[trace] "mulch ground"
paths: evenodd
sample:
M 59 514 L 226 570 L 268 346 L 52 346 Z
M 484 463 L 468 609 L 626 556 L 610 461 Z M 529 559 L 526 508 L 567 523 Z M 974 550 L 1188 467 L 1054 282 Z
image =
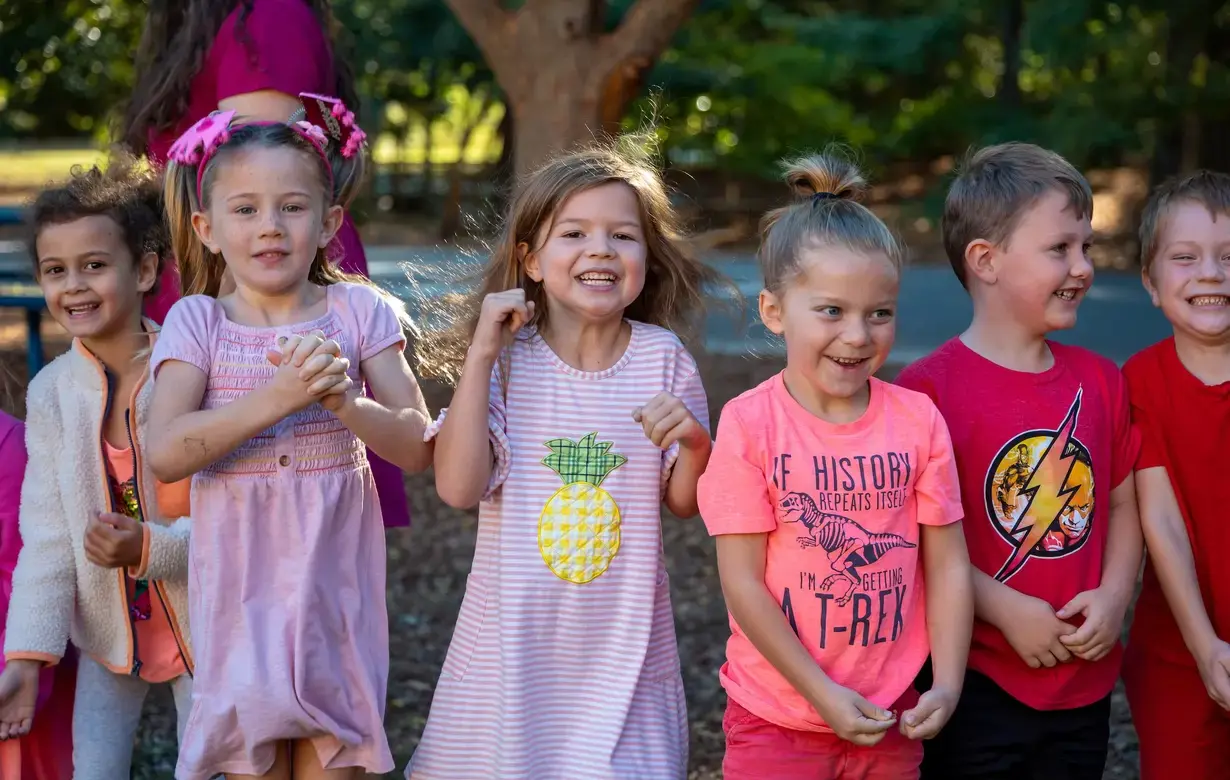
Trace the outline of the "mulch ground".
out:
M 434 688 L 453 630 L 473 552 L 477 522 L 475 513 L 453 510 L 436 499 L 431 475 L 421 475 L 405 480 L 413 511 L 412 528 L 388 532 L 388 605 L 391 634 L 391 668 L 386 725 L 398 766 L 403 768 L 422 732 Z M 716 679 L 728 633 L 727 617 L 717 575 L 714 548 L 699 519 L 683 521 L 669 516 L 664 517 L 664 540 L 691 724 L 691 780 L 719 780 L 724 741 L 720 723 L 726 699 Z M 174 714 L 168 692 L 157 689 L 150 697 L 136 747 L 133 777 L 137 780 L 163 780 L 172 777 L 175 753 Z M 714 420 L 724 402 L 781 369 L 777 360 L 745 358 L 704 358 L 700 360 Z M 1138 778 L 1136 738 L 1121 691 L 1116 691 L 1112 720 L 1111 752 L 1105 778 Z M 447 403 L 448 394 L 443 387 L 426 387 L 433 412 Z M 23 356 L 9 352 L 3 360 L 21 378 Z M 400 770 L 386 777 L 400 777 Z

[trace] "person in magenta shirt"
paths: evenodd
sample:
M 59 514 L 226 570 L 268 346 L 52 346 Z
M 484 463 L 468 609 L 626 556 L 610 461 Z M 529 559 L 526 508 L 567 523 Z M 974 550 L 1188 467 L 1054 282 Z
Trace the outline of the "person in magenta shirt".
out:
M 70 652 L 58 665 L 44 668 L 40 673 L 38 701 L 31 731 L 27 735 L 0 740 L 0 778 L 16 780 L 69 780 L 72 776 L 72 716 L 75 691 L 76 655 Z M 0 645 L 4 638 L 3 622 L 7 617 L 12 590 L 12 575 L 22 545 L 18 521 L 20 490 L 27 461 L 22 422 L 0 411 Z
M 759 255 L 766 285 L 760 296 L 760 315 L 770 331 L 785 337 L 786 370 L 728 403 L 721 414 L 714 450 L 697 490 L 701 513 L 717 543 L 718 565 L 732 630 L 720 678 L 729 698 L 723 726 L 728 740 L 722 773 L 729 780 L 836 780 L 840 778 L 918 778 L 923 752 L 921 741 L 935 736 L 953 714 L 960 695 L 973 617 L 970 565 L 962 531 L 960 493 L 947 425 L 927 396 L 874 378 L 892 350 L 902 249 L 883 222 L 853 198 L 864 185 L 857 168 L 838 156 L 824 155 L 793 162 L 787 180 L 803 200 L 771 214 Z M 933 657 L 934 683 L 920 698 L 913 684 L 929 655 Z
M 155 164 L 165 165 L 171 144 L 192 125 L 216 109 L 233 110 L 252 119 L 284 121 L 302 106 L 296 96 L 304 92 L 335 95 L 354 110 L 359 106 L 352 75 L 344 59 L 335 56 L 331 32 L 333 24 L 329 0 L 154 0 L 150 6 L 141 42 L 136 86 L 123 119 L 122 139 L 136 154 L 147 154 Z M 401 470 L 368 452 L 386 527 L 408 526 L 409 512 Z M 348 213 L 329 252 L 342 270 L 367 276 L 368 269 L 364 250 L 352 217 Z M 160 324 L 181 293 L 176 265 L 169 262 L 159 283 L 159 293 L 147 302 L 146 315 Z

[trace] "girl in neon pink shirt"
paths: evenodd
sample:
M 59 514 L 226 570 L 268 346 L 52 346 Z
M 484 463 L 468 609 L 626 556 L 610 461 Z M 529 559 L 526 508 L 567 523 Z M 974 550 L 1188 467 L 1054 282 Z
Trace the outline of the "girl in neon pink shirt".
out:
M 699 485 L 699 506 L 709 531 L 717 538 L 719 570 L 733 628 L 720 678 L 729 698 L 724 724 L 728 742 L 723 774 L 727 779 L 918 778 L 923 739 L 938 733 L 954 709 L 963 679 L 973 611 L 969 561 L 962 532 L 960 496 L 948 428 L 929 398 L 874 378 L 892 349 L 902 249 L 885 224 L 854 199 L 865 183 L 855 167 L 837 156 L 824 155 L 794 162 L 786 178 L 801 200 L 767 215 L 760 259 L 766 283 L 759 300 L 763 323 L 786 341 L 786 370 L 728 403 L 721 414 L 713 455 Z M 912 684 L 931 653 L 936 684 L 919 698 Z

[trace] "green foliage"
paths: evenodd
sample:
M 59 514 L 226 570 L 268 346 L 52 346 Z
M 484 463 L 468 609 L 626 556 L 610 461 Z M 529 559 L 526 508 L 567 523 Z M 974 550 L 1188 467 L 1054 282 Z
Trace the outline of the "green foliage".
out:
M 1182 136 L 1183 122 L 1205 122 L 1204 137 L 1221 137 L 1230 108 L 1230 3 L 1214 0 L 705 0 L 645 81 L 660 111 L 666 151 L 675 162 L 761 175 L 786 154 L 841 141 L 858 148 L 872 169 L 931 162 L 975 144 L 1008 139 L 1032 140 L 1055 148 L 1082 165 L 1113 165 L 1149 159 Z M 58 2 L 8 2 L 0 3 L 0 137 L 100 136 L 106 116 L 128 93 L 143 4 L 135 0 L 62 0 Z M 443 0 L 335 0 L 335 13 L 348 32 L 342 46 L 354 62 L 366 102 L 364 123 L 398 139 L 433 137 L 423 129 L 448 124 L 458 138 L 485 112 L 502 98 L 496 78 Z M 605 29 L 614 30 L 634 0 L 605 2 Z M 1005 87 L 1005 67 L 1019 61 L 1015 91 Z M 475 106 L 459 111 L 456 95 L 464 93 Z M 1010 25 L 1013 2 L 1021 9 L 1020 26 Z M 646 105 L 633 105 L 628 117 L 643 116 Z
M 143 4 L 134 0 L 61 0 L 51 1 L 0 2 L 0 135 L 53 138 L 101 135 L 110 112 L 129 94 L 133 72 L 132 53 L 136 48 L 144 13 Z

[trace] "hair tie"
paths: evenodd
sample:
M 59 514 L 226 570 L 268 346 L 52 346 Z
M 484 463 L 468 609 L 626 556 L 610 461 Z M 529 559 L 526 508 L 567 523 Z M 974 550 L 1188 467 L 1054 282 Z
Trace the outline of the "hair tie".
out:
M 834 193 L 825 191 L 823 192 L 815 192 L 811 198 L 813 202 L 818 202 L 824 200 L 838 198 L 839 196 Z

